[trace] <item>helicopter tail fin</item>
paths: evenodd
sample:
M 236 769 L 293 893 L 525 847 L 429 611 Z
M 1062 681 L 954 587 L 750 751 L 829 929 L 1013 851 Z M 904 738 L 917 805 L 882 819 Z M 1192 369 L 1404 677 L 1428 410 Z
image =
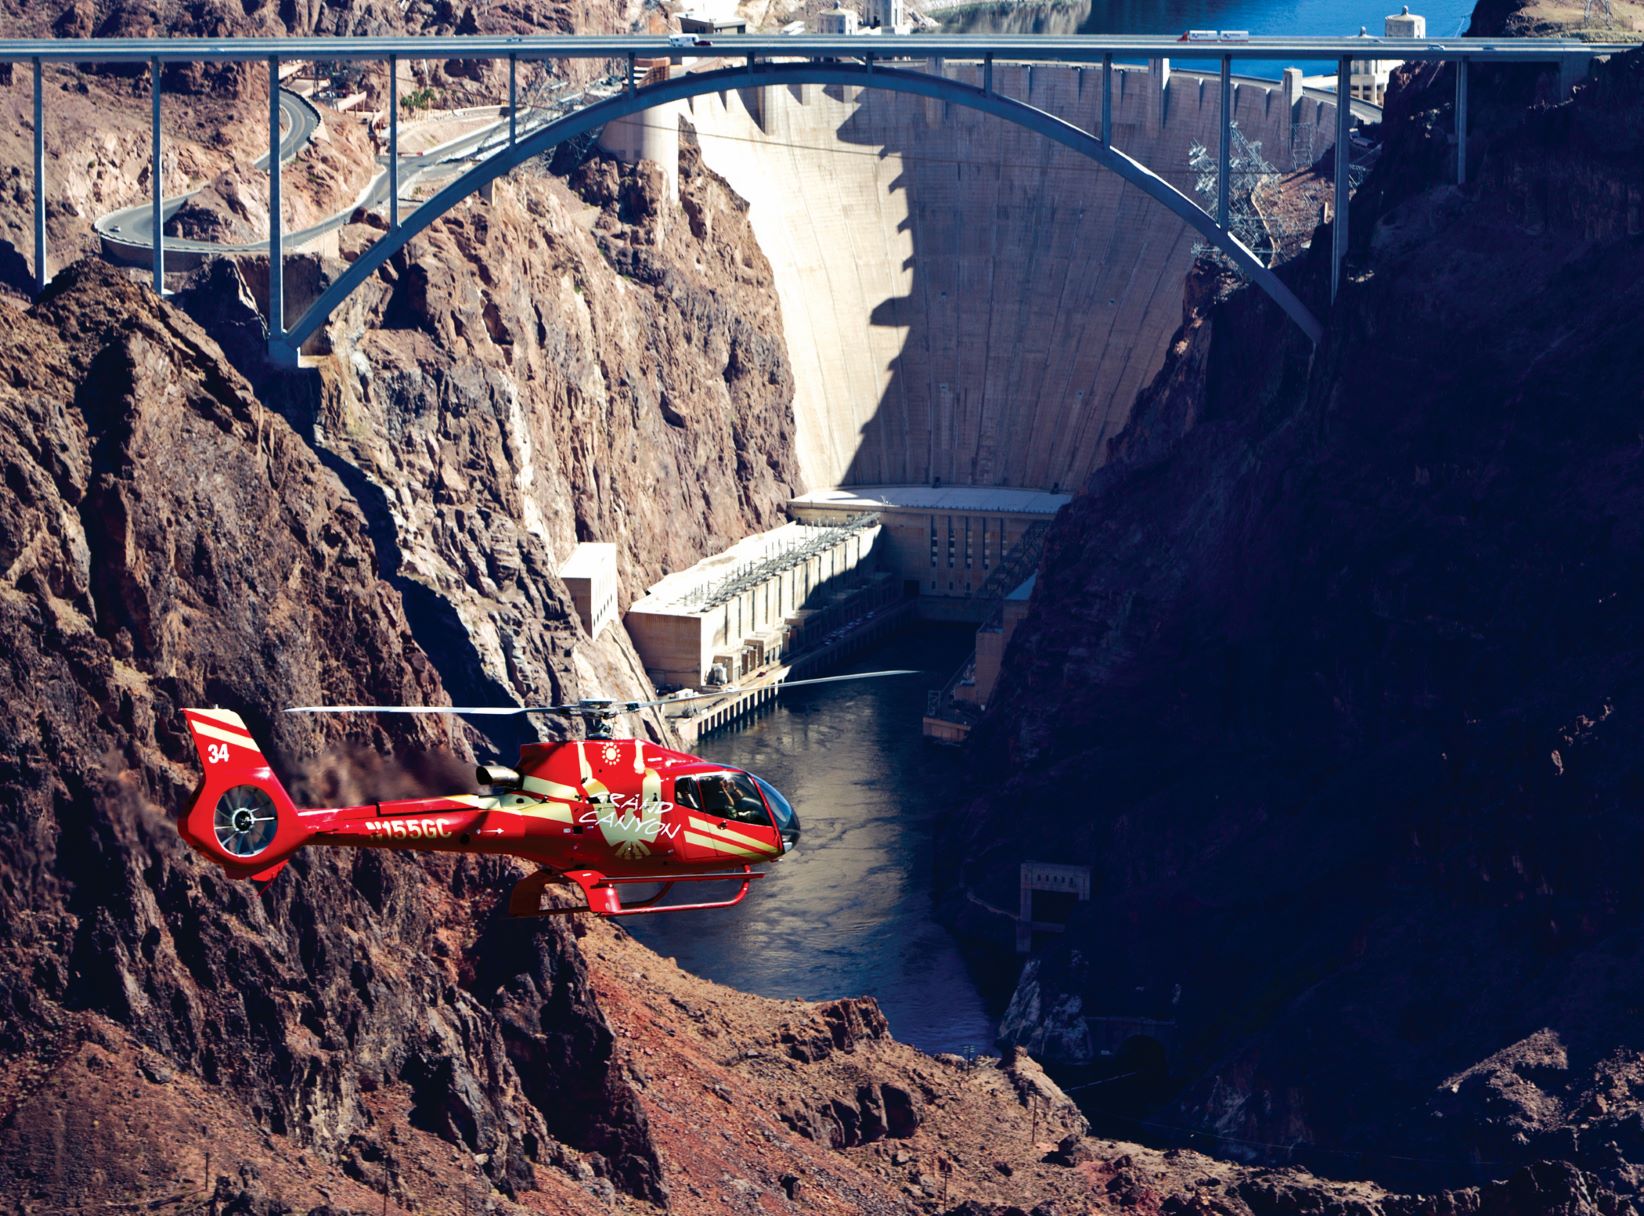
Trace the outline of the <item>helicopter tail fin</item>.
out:
M 289 796 L 273 772 L 242 718 L 232 711 L 219 709 L 187 709 L 183 710 L 204 774 L 190 805 L 178 820 L 179 833 L 191 846 L 235 877 L 270 881 L 308 836 Z

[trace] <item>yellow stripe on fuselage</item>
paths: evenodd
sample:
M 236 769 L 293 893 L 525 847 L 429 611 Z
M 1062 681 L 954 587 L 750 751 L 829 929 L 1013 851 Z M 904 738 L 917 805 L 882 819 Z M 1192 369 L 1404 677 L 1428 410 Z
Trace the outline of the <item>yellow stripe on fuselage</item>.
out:
M 576 811 L 573 807 L 560 802 L 546 802 L 517 795 L 506 795 L 501 797 L 464 794 L 449 796 L 448 800 L 485 811 L 497 811 L 558 822 L 570 823 L 574 821 Z
M 712 837 L 687 829 L 684 834 L 684 839 L 688 842 L 711 849 L 717 852 L 739 857 L 760 860 L 764 860 L 773 855 L 774 850 L 745 848 L 729 841 Z
M 521 784 L 522 789 L 551 798 L 566 801 L 577 802 L 582 800 L 582 795 L 576 788 L 548 779 L 528 775 L 523 777 Z
M 779 847 L 740 831 L 727 825 L 723 826 L 716 820 L 707 820 L 694 814 L 689 817 L 690 826 L 700 831 L 715 835 L 744 846 L 772 854 L 779 852 Z

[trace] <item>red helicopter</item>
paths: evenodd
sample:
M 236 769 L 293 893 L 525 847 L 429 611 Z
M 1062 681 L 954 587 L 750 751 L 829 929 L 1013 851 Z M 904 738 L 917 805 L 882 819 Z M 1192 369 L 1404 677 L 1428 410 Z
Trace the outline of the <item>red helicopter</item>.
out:
M 480 764 L 475 778 L 491 791 L 313 809 L 296 808 L 239 715 L 223 708 L 183 710 L 205 772 L 191 804 L 177 821 L 182 838 L 233 877 L 270 882 L 300 847 L 318 845 L 514 855 L 544 867 L 513 887 L 508 913 L 529 916 L 591 911 L 604 917 L 728 907 L 741 903 L 757 873 L 752 865 L 775 860 L 797 846 L 800 825 L 791 804 L 772 785 L 753 774 L 642 740 L 614 738 L 611 724 L 617 715 L 648 707 L 724 697 L 732 689 L 652 701 L 587 700 L 565 705 L 507 707 L 307 706 L 285 712 L 563 714 L 581 718 L 585 738 L 522 746 L 517 768 Z M 665 905 L 660 902 L 677 882 L 739 881 L 735 896 L 718 901 Z M 583 892 L 587 907 L 541 908 L 541 894 L 548 883 L 572 883 Z M 783 688 L 916 673 L 911 671 L 886 671 L 792 681 Z M 662 889 L 625 906 L 621 887 L 657 885 Z

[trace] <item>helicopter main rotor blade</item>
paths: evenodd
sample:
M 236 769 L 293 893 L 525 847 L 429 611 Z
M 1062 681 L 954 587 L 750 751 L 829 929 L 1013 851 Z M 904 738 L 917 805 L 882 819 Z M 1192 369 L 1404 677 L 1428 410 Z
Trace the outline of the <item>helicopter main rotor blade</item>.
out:
M 527 706 L 400 706 L 341 705 L 337 706 L 316 706 L 288 707 L 284 712 L 293 713 L 417 714 L 510 715 L 526 713 L 569 713 L 578 711 L 579 707 L 575 705 Z
M 646 708 L 676 705 L 693 701 L 717 699 L 735 695 L 744 690 L 733 684 L 714 691 L 643 701 L 592 700 L 579 703 L 538 706 L 393 706 L 350 705 L 289 707 L 284 712 L 293 713 L 434 714 L 483 715 L 497 716 L 536 713 L 575 714 L 619 714 Z M 922 674 L 914 669 L 895 669 L 870 672 L 853 673 L 780 682 L 770 686 L 779 690 L 864 679 Z
M 896 669 L 871 672 L 853 673 L 791 681 L 782 681 L 769 686 L 779 691 L 806 686 L 875 678 L 923 674 L 914 669 Z M 647 707 L 676 705 L 701 700 L 721 699 L 747 690 L 734 685 L 727 685 L 716 691 L 699 692 L 691 695 L 637 702 L 616 702 L 613 706 L 621 711 Z

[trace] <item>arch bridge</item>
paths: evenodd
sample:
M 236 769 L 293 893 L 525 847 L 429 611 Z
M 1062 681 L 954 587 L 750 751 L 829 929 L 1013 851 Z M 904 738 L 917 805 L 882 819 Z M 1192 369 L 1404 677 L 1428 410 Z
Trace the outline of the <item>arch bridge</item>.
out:
M 1468 67 L 1473 61 L 1555 63 L 1566 83 L 1582 77 L 1593 58 L 1632 49 L 1635 43 L 1542 39 L 1253 38 L 1186 42 L 1182 36 L 860 35 L 859 37 L 736 35 L 682 47 L 661 36 L 417 36 L 381 38 L 0 40 L 0 62 L 33 65 L 34 259 L 37 288 L 46 285 L 43 63 L 138 63 L 150 69 L 152 107 L 153 271 L 156 290 L 163 289 L 164 249 L 161 193 L 160 71 L 163 64 L 261 60 L 269 66 L 269 347 L 275 361 L 288 364 L 345 299 L 418 234 L 466 198 L 533 157 L 610 122 L 666 103 L 724 91 L 795 85 L 846 85 L 901 93 L 967 107 L 1023 127 L 1090 159 L 1176 214 L 1228 257 L 1316 343 L 1323 332 L 1317 316 L 1231 231 L 1229 208 L 1233 60 L 1334 61 L 1338 97 L 1349 97 L 1352 60 L 1371 58 L 1456 63 L 1456 180 L 1465 181 Z M 384 61 L 391 67 L 401 59 L 498 59 L 509 63 L 508 137 L 499 150 L 456 178 L 401 222 L 398 212 L 398 110 L 391 88 L 388 155 L 390 228 L 288 326 L 283 292 L 284 228 L 280 203 L 280 63 L 306 59 Z M 1111 98 L 1114 60 L 1162 59 L 1173 55 L 1220 60 L 1219 174 L 1214 215 L 1112 143 Z M 575 58 L 626 62 L 627 88 L 522 135 L 517 128 L 517 64 Z M 992 88 L 992 66 L 998 61 L 1097 64 L 1103 66 L 1101 124 L 1091 132 Z M 1335 158 L 1332 299 L 1338 286 L 1347 243 L 1348 157 Z M 693 71 L 640 88 L 634 67 L 638 58 L 726 60 L 734 65 Z M 981 85 L 971 85 L 904 65 L 932 59 L 981 62 Z M 1336 147 L 1348 147 L 1352 106 L 1336 105 Z

